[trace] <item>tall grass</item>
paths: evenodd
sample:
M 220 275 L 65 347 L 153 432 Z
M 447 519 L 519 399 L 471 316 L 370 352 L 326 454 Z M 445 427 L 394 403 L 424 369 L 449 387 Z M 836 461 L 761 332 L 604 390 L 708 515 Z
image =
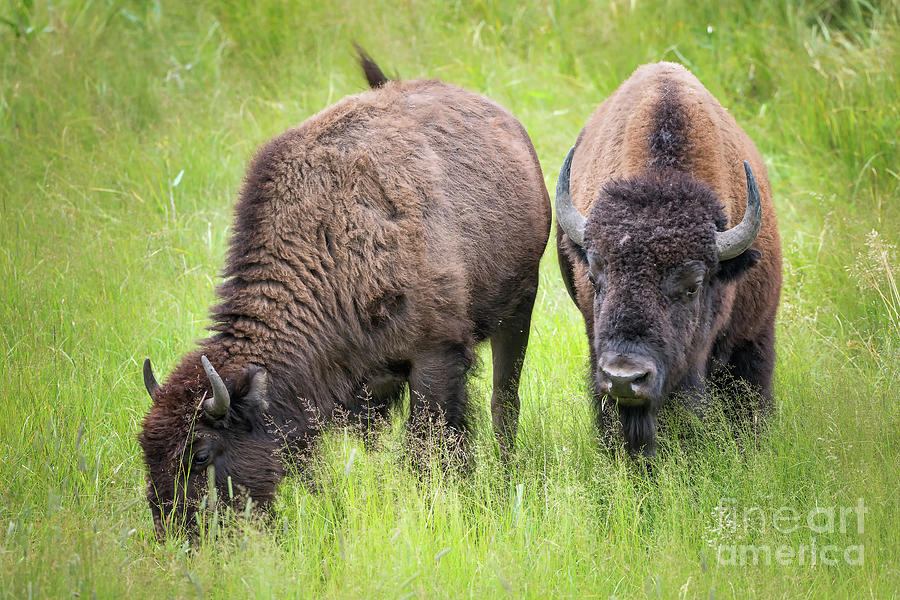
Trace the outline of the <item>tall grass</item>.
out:
M 897 597 L 900 584 L 899 481 L 900 431 L 897 233 L 900 229 L 900 4 L 888 1 L 630 1 L 527 4 L 512 2 L 202 2 L 193 4 L 103 0 L 37 2 L 14 0 L 0 7 L 0 596 L 5 597 L 545 597 Z M 487 415 L 489 360 L 472 386 L 482 412 L 474 434 L 478 465 L 468 477 L 440 474 L 423 483 L 400 462 L 402 415 L 373 450 L 339 427 L 327 436 L 304 476 L 285 481 L 272 517 L 262 523 L 226 515 L 194 549 L 175 539 L 158 546 L 143 496 L 143 471 L 135 436 L 149 401 L 140 383 L 140 360 L 151 355 L 162 374 L 202 335 L 229 231 L 232 207 L 246 162 L 262 141 L 365 86 L 350 49 L 355 38 L 390 72 L 405 78 L 437 77 L 486 94 L 508 107 L 528 127 L 550 186 L 564 154 L 592 110 L 642 62 L 673 59 L 689 66 L 753 137 L 768 163 L 785 251 L 785 284 L 778 328 L 777 415 L 758 446 L 737 442 L 718 427 L 683 446 L 673 431 L 654 479 L 596 449 L 586 397 L 586 344 L 582 323 L 559 280 L 552 245 L 547 250 L 522 386 L 523 404 L 516 462 L 506 471 L 498 464 Z M 721 544 L 798 548 L 814 540 L 820 546 L 864 546 L 863 564 L 730 564 L 716 555 Z M 861 497 L 868 509 L 863 528 L 781 531 L 772 524 L 773 511 L 855 506 Z

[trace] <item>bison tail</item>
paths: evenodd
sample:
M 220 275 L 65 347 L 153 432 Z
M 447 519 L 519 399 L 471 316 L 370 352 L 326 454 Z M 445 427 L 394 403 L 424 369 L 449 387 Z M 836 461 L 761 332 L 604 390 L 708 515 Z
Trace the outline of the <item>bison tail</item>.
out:
M 376 89 L 382 86 L 390 80 L 382 71 L 370 56 L 355 42 L 352 43 L 358 55 L 358 60 L 369 85 L 372 89 Z

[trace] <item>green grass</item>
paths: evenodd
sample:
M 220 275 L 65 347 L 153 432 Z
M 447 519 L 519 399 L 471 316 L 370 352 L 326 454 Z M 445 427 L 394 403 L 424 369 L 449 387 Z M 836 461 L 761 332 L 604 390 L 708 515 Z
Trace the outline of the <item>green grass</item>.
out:
M 900 5 L 889 0 L 558 2 L 544 5 L 490 2 L 201 2 L 189 10 L 174 2 L 10 0 L 0 13 L 0 597 L 344 597 L 893 598 L 900 596 L 900 299 L 897 294 L 900 218 Z M 202 336 L 229 232 L 232 208 L 245 165 L 258 144 L 364 86 L 350 48 L 355 38 L 390 72 L 405 78 L 437 77 L 488 95 L 508 107 L 528 127 L 551 187 L 560 162 L 592 110 L 641 63 L 663 59 L 684 62 L 754 138 L 769 167 L 785 251 L 785 283 L 778 327 L 777 414 L 758 449 L 745 452 L 718 429 L 684 449 L 670 440 L 654 481 L 595 448 L 586 396 L 586 342 L 581 321 L 561 284 L 552 247 L 547 249 L 524 379 L 518 458 L 507 474 L 498 466 L 487 414 L 489 361 L 472 386 L 481 414 L 474 436 L 478 465 L 472 475 L 420 482 L 399 463 L 400 427 L 386 433 L 380 447 L 370 451 L 340 428 L 328 435 L 311 469 L 317 490 L 295 477 L 284 482 L 271 521 L 216 527 L 193 551 L 177 540 L 157 546 L 143 492 L 143 467 L 135 437 L 149 402 L 141 383 L 140 362 L 150 355 L 162 376 Z M 719 544 L 800 548 L 814 539 L 818 546 L 864 546 L 864 564 L 727 564 L 716 557 Z M 868 509 L 861 532 L 852 517 L 846 532 L 780 531 L 770 522 L 775 511 L 855 506 L 861 497 Z M 749 524 L 722 518 L 720 504 L 739 515 L 755 507 Z

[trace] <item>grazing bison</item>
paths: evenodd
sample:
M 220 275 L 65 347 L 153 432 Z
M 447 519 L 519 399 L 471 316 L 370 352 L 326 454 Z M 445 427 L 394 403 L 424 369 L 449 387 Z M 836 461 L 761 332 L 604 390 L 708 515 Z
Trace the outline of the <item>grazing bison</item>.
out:
M 774 362 L 774 323 L 781 285 L 780 243 L 764 164 L 753 143 L 723 107 L 686 68 L 666 62 L 642 66 L 595 111 L 566 158 L 558 179 L 556 206 L 558 259 L 567 290 L 585 319 L 589 342 L 593 392 L 601 434 L 605 437 L 620 429 L 629 452 L 650 455 L 654 452 L 657 412 L 675 394 L 695 413 L 702 416 L 708 403 L 707 380 L 719 376 L 730 383 L 726 413 L 755 425 L 772 404 L 772 378 Z
M 285 472 L 285 461 L 298 456 L 336 413 L 364 418 L 373 412 L 382 414 L 399 401 L 408 382 L 411 418 L 442 426 L 457 450 L 468 426 L 466 379 L 476 342 L 491 339 L 493 357 L 492 421 L 504 453 L 514 442 L 519 410 L 518 385 L 538 282 L 538 264 L 550 232 L 551 207 L 538 161 L 526 130 L 505 109 L 486 98 L 436 80 L 389 81 L 366 55 L 359 55 L 372 90 L 343 100 L 267 143 L 252 162 L 239 199 L 218 305 L 212 310 L 212 335 L 186 356 L 162 386 L 157 384 L 148 359 L 144 366 L 144 383 L 153 400 L 139 437 L 148 471 L 147 495 L 158 532 L 163 535 L 167 522 L 190 523 L 206 487 L 205 471 L 213 465 L 218 498 L 249 497 L 265 508 Z

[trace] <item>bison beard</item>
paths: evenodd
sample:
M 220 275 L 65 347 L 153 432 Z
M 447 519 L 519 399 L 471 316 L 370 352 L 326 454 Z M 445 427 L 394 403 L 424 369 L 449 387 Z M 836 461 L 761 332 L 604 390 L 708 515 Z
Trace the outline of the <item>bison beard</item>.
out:
M 656 418 L 649 407 L 632 407 L 620 406 L 618 411 L 624 438 L 628 441 L 628 446 L 636 451 L 645 451 L 650 450 L 654 447 L 656 431 Z
M 518 422 L 518 385 L 538 282 L 538 267 L 550 228 L 550 204 L 537 158 L 526 131 L 505 109 L 481 96 L 438 81 L 388 81 L 370 58 L 361 52 L 361 66 L 373 90 L 347 98 L 263 145 L 250 166 L 238 201 L 219 303 L 213 308 L 212 336 L 185 357 L 161 387 L 147 364 L 143 377 L 153 401 L 139 437 L 148 471 L 148 501 L 161 523 L 186 516 L 198 505 L 207 485 L 198 475 L 213 465 L 219 500 L 229 498 L 229 485 L 238 492 L 237 509 L 249 496 L 263 508 L 271 501 L 286 464 L 304 455 L 325 426 L 339 415 L 375 421 L 402 400 L 407 384 L 410 391 L 410 421 L 440 426 L 459 449 L 470 426 L 466 381 L 476 343 L 490 338 L 495 378 L 491 407 L 497 439 L 504 458 L 512 452 Z

